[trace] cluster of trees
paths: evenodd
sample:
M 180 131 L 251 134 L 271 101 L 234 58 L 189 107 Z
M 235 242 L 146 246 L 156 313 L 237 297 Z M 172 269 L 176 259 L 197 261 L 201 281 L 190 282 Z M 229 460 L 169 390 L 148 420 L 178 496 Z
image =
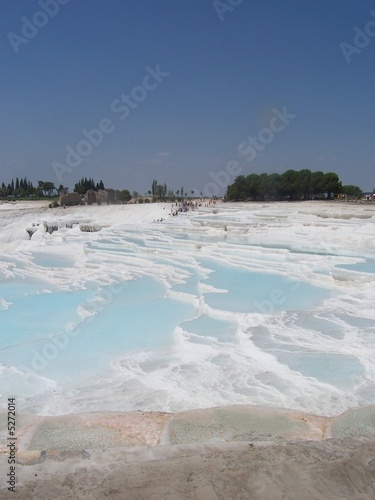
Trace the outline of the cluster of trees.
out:
M 356 186 L 343 186 L 337 174 L 332 172 L 324 173 L 320 171 L 313 172 L 307 169 L 296 171 L 291 169 L 281 174 L 276 173 L 272 174 L 250 174 L 246 176 L 241 175 L 236 178 L 233 184 L 229 185 L 225 196 L 228 201 L 263 200 L 306 200 L 327 198 L 330 199 L 335 196 L 341 194 L 346 194 L 350 196 L 362 196 L 362 192 L 360 188 Z
M 151 190 L 147 191 L 149 195 L 158 198 L 168 198 L 183 197 L 187 197 L 188 193 L 184 191 L 184 188 L 182 187 L 174 192 L 173 190 L 169 189 L 166 183 L 160 185 L 155 178 L 152 183 Z M 194 195 L 194 191 L 191 191 L 191 195 Z
M 14 197 L 28 197 L 34 195 L 36 189 L 30 181 L 28 181 L 26 177 L 20 180 L 17 176 L 15 181 L 13 180 L 7 185 L 3 182 L 1 186 L 0 193 L 1 197 L 5 197 L 9 196 Z
M 94 180 L 91 178 L 87 179 L 86 176 L 79 181 L 75 184 L 74 188 L 74 192 L 76 192 L 82 195 L 86 194 L 88 190 L 92 190 L 96 191 L 100 190 L 104 190 L 105 188 L 102 180 L 95 184 Z
M 38 185 L 34 186 L 32 182 L 25 177 L 20 179 L 16 176 L 16 180 L 12 179 L 10 183 L 6 185 L 3 181 L 0 190 L 0 198 L 34 198 L 54 197 L 58 195 L 65 194 L 68 192 L 68 188 L 61 185 L 57 188 L 54 183 L 49 181 L 38 181 Z M 95 183 L 93 179 L 85 177 L 75 184 L 74 191 L 82 195 L 91 189 L 97 191 L 105 188 L 102 179 L 99 183 Z
M 361 198 L 363 195 L 364 194 L 362 190 L 358 186 L 354 185 L 344 185 L 343 188 L 342 194 L 343 194 L 350 198 Z M 375 188 L 373 191 L 374 194 L 375 190 Z
M 173 191 L 169 189 L 166 183 L 162 184 L 159 184 L 157 180 L 155 178 L 152 183 L 151 190 L 148 191 L 148 194 L 153 196 L 154 197 L 161 198 L 172 197 L 174 196 Z
M 10 183 L 6 185 L 4 181 L 1 185 L 0 192 L 0 198 L 37 198 L 52 197 L 67 191 L 67 188 L 61 185 L 57 189 L 53 182 L 47 181 L 38 181 L 38 185 L 34 186 L 32 182 L 25 177 L 20 179 L 16 176 L 16 180 L 12 179 Z

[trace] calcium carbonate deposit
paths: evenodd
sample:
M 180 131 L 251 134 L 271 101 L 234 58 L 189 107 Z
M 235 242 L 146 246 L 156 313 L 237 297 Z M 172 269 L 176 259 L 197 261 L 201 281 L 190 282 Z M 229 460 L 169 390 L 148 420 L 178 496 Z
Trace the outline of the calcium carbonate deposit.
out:
M 233 404 L 252 404 L 290 408 L 322 415 L 337 415 L 349 408 L 375 403 L 375 205 L 325 202 L 224 204 L 199 208 L 172 217 L 170 204 L 95 206 L 50 209 L 37 202 L 0 205 L 0 350 L 1 402 L 16 396 L 20 412 L 54 415 L 92 411 L 129 410 L 177 411 Z

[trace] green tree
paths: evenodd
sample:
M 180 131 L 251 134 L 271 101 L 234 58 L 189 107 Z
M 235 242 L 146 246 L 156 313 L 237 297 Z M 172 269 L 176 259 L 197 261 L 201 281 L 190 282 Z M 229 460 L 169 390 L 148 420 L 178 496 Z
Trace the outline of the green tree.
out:
M 234 183 L 228 186 L 226 194 L 226 199 L 234 201 L 245 201 L 248 197 L 247 184 L 246 179 L 244 175 L 240 175 L 235 179 Z
M 3 181 L 1 188 L 0 193 L 1 198 L 2 197 L 4 197 L 8 196 L 9 192 L 9 190 L 4 183 Z
M 283 197 L 287 199 L 294 200 L 298 199 L 299 192 L 298 179 L 298 174 L 295 170 L 289 169 L 281 175 L 282 179 L 282 187 Z
M 312 196 L 315 198 L 321 197 L 324 193 L 324 175 L 322 171 L 316 171 L 311 173 L 311 186 Z
M 282 182 L 281 175 L 277 173 L 274 173 L 267 176 L 267 178 L 263 184 L 264 188 L 265 196 L 266 199 L 277 200 L 282 198 Z
M 85 177 L 75 184 L 74 188 L 74 192 L 76 192 L 82 195 L 86 194 L 88 190 L 92 190 L 97 191 L 100 189 L 105 189 L 104 184 L 102 180 L 100 180 L 100 182 L 96 184 L 92 178 L 87 178 Z
M 308 169 L 304 169 L 298 172 L 297 181 L 298 192 L 299 192 L 302 198 L 306 200 L 311 198 L 312 192 L 312 175 L 310 170 Z
M 157 180 L 154 179 L 152 183 L 152 186 L 151 191 L 153 196 L 157 195 L 156 194 L 156 189 L 158 184 Z
M 128 190 L 126 189 L 119 192 L 117 197 L 119 201 L 126 202 L 131 201 L 129 200 L 133 197 L 132 196 Z
M 96 191 L 100 190 L 104 190 L 105 189 L 104 184 L 102 180 L 100 180 L 98 184 L 97 182 L 95 189 Z
M 68 188 L 63 186 L 61 183 L 57 189 L 57 191 L 59 195 L 66 194 L 68 192 Z
M 53 182 L 45 181 L 38 181 L 38 186 L 39 190 L 41 190 L 43 194 L 43 196 L 46 196 L 51 197 L 54 193 L 55 190 L 56 192 L 56 188 Z
M 335 195 L 340 194 L 342 191 L 342 184 L 339 178 L 336 173 L 330 172 L 329 172 L 324 175 L 323 187 L 324 191 L 327 195 L 327 198 L 330 199 Z
M 348 197 L 355 198 L 361 198 L 363 195 L 362 189 L 355 185 L 344 185 L 342 189 L 342 193 L 347 195 Z
M 155 195 L 160 199 L 161 198 L 164 196 L 164 186 L 160 184 L 159 183 L 156 187 Z

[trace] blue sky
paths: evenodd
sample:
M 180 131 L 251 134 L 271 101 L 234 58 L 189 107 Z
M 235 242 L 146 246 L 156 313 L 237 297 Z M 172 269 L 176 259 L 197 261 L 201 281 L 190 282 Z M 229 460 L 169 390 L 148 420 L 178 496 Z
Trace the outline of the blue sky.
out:
M 369 191 L 375 187 L 375 122 L 374 118 L 375 34 L 375 12 L 375 2 L 363 0 L 244 0 L 150 0 L 61 0 L 64 5 L 55 0 L 2 0 L 0 22 L 0 59 L 1 63 L 0 182 L 24 175 L 34 182 L 48 180 L 71 187 L 83 176 L 104 180 L 105 186 L 146 193 L 154 178 L 174 189 L 202 191 L 216 177 L 233 182 L 235 175 L 227 170 L 228 162 L 238 161 L 237 173 L 284 172 L 287 168 L 336 171 L 344 184 L 355 184 Z M 237 148 L 269 126 L 276 109 L 296 116 L 268 138 L 251 161 Z M 88 140 L 81 131 L 97 129 L 101 123 L 106 131 L 90 149 L 81 145 L 85 154 L 73 169 L 66 161 L 68 146 L 77 151 L 78 143 Z M 355 26 L 363 30 L 368 25 L 370 36 L 355 43 Z M 356 51 L 344 57 L 342 42 L 353 45 Z M 49 4 L 55 15 L 42 14 L 41 4 Z M 38 27 L 25 29 L 25 18 Z M 163 74 L 153 79 L 144 77 L 151 72 Z M 130 95 L 129 106 L 118 101 Z

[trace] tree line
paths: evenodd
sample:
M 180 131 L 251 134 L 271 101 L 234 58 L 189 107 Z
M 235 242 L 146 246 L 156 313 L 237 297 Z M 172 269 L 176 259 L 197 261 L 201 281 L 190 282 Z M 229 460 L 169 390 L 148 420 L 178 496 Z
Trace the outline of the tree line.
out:
M 6 184 L 2 182 L 0 190 L 0 198 L 28 198 L 32 199 L 45 198 L 51 198 L 68 192 L 68 188 L 60 184 L 57 188 L 54 183 L 49 181 L 38 181 L 38 185 L 34 186 L 33 183 L 26 178 L 21 178 L 16 177 L 16 179 L 12 179 L 10 183 Z M 74 185 L 74 191 L 82 195 L 86 194 L 87 191 L 91 189 L 97 191 L 101 189 L 105 189 L 103 181 L 101 180 L 96 184 L 93 179 L 84 177 Z
M 96 191 L 105 189 L 104 184 L 102 180 L 99 181 L 99 183 L 95 183 L 93 179 L 84 177 L 80 181 L 75 184 L 74 188 L 74 192 L 78 193 L 83 195 L 87 193 L 87 191 L 92 190 Z
M 305 169 L 300 171 L 288 170 L 281 174 L 276 173 L 270 174 L 252 174 L 238 176 L 232 184 L 228 186 L 224 199 L 228 201 L 294 200 L 329 199 L 343 194 L 353 198 L 359 198 L 363 195 L 362 191 L 358 186 L 352 185 L 343 186 L 337 174 L 332 172 L 312 171 Z M 6 185 L 3 181 L 0 190 L 0 198 L 25 198 L 34 199 L 47 197 L 51 198 L 68 192 L 68 188 L 61 185 L 56 187 L 54 183 L 49 181 L 38 181 L 37 187 L 25 177 L 17 178 Z M 166 183 L 160 184 L 155 178 L 151 185 L 151 189 L 146 193 L 154 199 L 172 200 L 176 198 L 185 198 L 189 195 L 182 187 L 174 192 Z M 74 191 L 82 195 L 86 194 L 88 190 L 104 190 L 105 186 L 102 180 L 97 183 L 91 178 L 82 177 L 74 186 Z M 132 198 L 140 200 L 139 195 L 135 190 L 132 194 L 126 189 L 121 191 L 119 199 L 126 202 Z M 203 193 L 197 193 L 190 191 L 191 196 L 203 196 Z
M 57 189 L 53 182 L 45 181 L 38 181 L 38 185 L 34 186 L 32 182 L 25 177 L 20 179 L 16 176 L 16 180 L 12 179 L 10 183 L 6 184 L 2 182 L 0 190 L 0 198 L 37 198 L 52 197 L 62 193 L 68 188 L 64 188 L 61 184 Z
M 362 197 L 362 190 L 357 186 L 351 185 L 343 186 L 337 174 L 333 172 L 324 173 L 320 171 L 311 172 L 308 168 L 298 171 L 290 169 L 281 174 L 276 173 L 270 174 L 250 174 L 246 176 L 242 175 L 238 176 L 232 184 L 228 186 L 225 197 L 229 201 L 243 201 L 250 200 L 254 201 L 269 200 L 301 200 L 324 199 L 331 199 L 338 195 L 345 194 L 351 197 Z
M 169 188 L 166 183 L 161 184 L 155 179 L 154 179 L 151 186 L 151 190 L 148 191 L 148 195 L 152 196 L 156 198 L 183 198 L 188 196 L 188 192 L 184 190 L 183 186 L 175 191 Z M 191 190 L 190 193 L 193 196 L 199 194 Z M 203 194 L 199 193 L 202 198 Z
M 54 183 L 49 181 L 38 181 L 38 185 L 34 187 L 33 183 L 25 178 L 19 179 L 17 176 L 16 180 L 12 179 L 9 184 L 2 183 L 0 193 L 0 198 L 29 198 L 34 199 L 47 197 L 51 198 L 68 192 L 68 188 L 61 185 L 57 188 Z M 152 183 L 151 188 L 145 195 L 153 196 L 156 199 L 163 199 L 187 196 L 187 192 L 185 192 L 183 187 L 175 192 L 169 189 L 166 183 L 160 184 L 154 179 Z M 106 189 L 102 180 L 96 183 L 93 178 L 82 177 L 74 186 L 73 192 L 78 193 L 83 196 L 90 190 L 96 191 Z M 132 194 L 126 189 L 120 192 L 119 200 L 124 201 L 128 201 L 132 198 L 139 199 L 140 195 L 134 190 Z M 191 193 L 194 194 L 193 190 Z

